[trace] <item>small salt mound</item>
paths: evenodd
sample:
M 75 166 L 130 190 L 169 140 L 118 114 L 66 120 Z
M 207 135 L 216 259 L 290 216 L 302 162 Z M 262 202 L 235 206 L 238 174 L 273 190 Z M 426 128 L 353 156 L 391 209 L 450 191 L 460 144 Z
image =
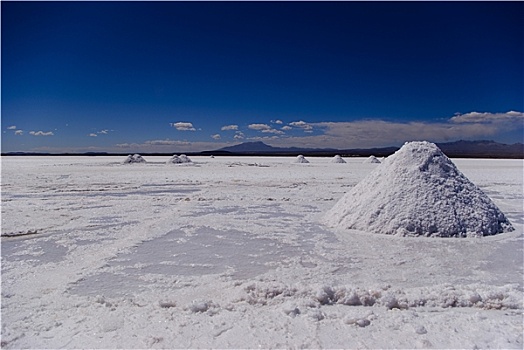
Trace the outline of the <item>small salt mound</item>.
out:
M 179 158 L 181 159 L 183 163 L 190 163 L 192 162 L 190 158 L 188 158 L 185 154 L 181 154 Z
M 374 156 L 372 154 L 371 156 L 364 160 L 363 163 L 381 163 L 381 161 Z
M 144 163 L 147 161 L 139 154 L 135 154 L 133 155 L 129 155 L 123 163 L 125 164 L 138 163 Z
M 182 161 L 178 155 L 174 155 L 165 163 L 170 164 L 181 164 L 182 162 Z
M 387 158 L 381 166 L 377 168 L 347 193 L 340 200 L 322 219 L 327 226 L 345 229 L 356 229 L 376 233 L 402 235 L 417 235 L 446 237 L 457 236 L 486 236 L 513 230 L 512 226 L 505 216 L 487 196 L 461 173 L 447 156 L 434 144 L 427 142 L 409 142 L 394 154 Z
M 170 164 L 180 164 L 189 163 L 193 162 L 185 155 L 183 154 L 179 156 L 178 155 L 174 155 L 165 163 Z
M 346 161 L 339 155 L 335 155 L 333 159 L 330 161 L 333 163 L 346 163 Z
M 302 155 L 298 155 L 294 162 L 297 163 L 309 163 L 309 161 Z

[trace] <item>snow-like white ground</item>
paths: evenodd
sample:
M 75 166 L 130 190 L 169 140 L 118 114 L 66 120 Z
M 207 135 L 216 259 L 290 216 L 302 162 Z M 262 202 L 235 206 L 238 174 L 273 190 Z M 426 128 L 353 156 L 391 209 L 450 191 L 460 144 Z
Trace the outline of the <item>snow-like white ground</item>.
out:
M 363 158 L 345 158 L 347 164 L 332 164 L 330 158 L 310 158 L 310 164 L 292 164 L 292 158 L 192 157 L 193 165 L 165 165 L 169 157 L 145 157 L 147 164 L 121 164 L 125 157 L 2 157 L 2 254 L 1 341 L 4 348 L 390 348 L 523 348 L 523 236 L 524 229 L 523 160 L 453 160 L 462 173 L 483 190 L 507 216 L 516 231 L 487 237 L 473 238 L 400 237 L 331 229 L 319 223 L 320 218 L 353 186 L 380 164 L 362 164 Z

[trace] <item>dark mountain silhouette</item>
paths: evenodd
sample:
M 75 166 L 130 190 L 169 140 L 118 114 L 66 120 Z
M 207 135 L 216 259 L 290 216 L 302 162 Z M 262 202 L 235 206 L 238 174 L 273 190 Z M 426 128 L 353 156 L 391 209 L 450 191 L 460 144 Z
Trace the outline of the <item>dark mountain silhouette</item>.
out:
M 323 149 L 307 148 L 287 147 L 289 148 L 274 147 L 266 144 L 260 141 L 255 142 L 247 142 L 240 144 L 232 146 L 222 148 L 217 151 L 227 152 L 237 154 L 293 154 L 303 152 L 313 153 L 322 152 L 336 152 L 336 149 Z
M 400 147 L 367 148 L 357 149 L 336 149 L 300 148 L 294 147 L 284 148 L 271 146 L 259 141 L 257 142 L 247 142 L 213 151 L 201 152 L 207 154 L 248 155 L 296 155 L 300 154 L 312 156 L 331 156 L 338 154 L 345 156 L 368 156 L 373 155 L 381 157 L 390 155 L 398 150 Z M 438 147 L 449 157 L 484 158 L 524 158 L 524 144 L 518 143 L 510 145 L 496 142 L 491 140 L 469 141 L 460 140 L 460 141 L 445 143 L 437 143 Z
M 511 144 L 511 145 L 499 143 L 492 140 L 468 141 L 460 140 L 460 141 L 445 143 L 438 143 L 439 148 L 449 157 L 483 158 L 524 158 L 524 144 L 520 143 Z
M 270 146 L 260 141 L 256 142 L 247 142 L 232 146 L 221 148 L 220 151 L 223 151 L 235 153 L 249 153 L 272 152 L 277 152 L 283 149 L 279 148 Z
M 232 146 L 222 148 L 217 150 L 200 152 L 185 152 L 188 156 L 209 155 L 227 155 L 231 156 L 236 155 L 240 156 L 247 155 L 270 156 L 280 155 L 281 156 L 296 156 L 300 154 L 307 156 L 327 156 L 331 157 L 337 154 L 346 157 L 356 156 L 365 157 L 372 155 L 379 157 L 388 156 L 397 151 L 399 147 L 368 148 L 356 149 L 334 149 L 330 148 L 322 149 L 317 148 L 279 147 L 274 147 L 259 141 L 257 142 L 247 142 Z M 490 140 L 469 141 L 461 140 L 459 141 L 444 143 L 437 143 L 438 147 L 449 157 L 462 158 L 505 158 L 524 159 L 524 144 L 518 143 L 508 145 Z M 0 154 L 3 156 L 21 156 L 25 155 L 44 156 L 72 156 L 76 155 L 95 156 L 113 156 L 118 155 L 127 156 L 127 153 L 114 153 L 98 152 L 76 153 L 61 153 L 57 154 L 30 152 L 9 152 Z M 171 155 L 174 153 L 185 153 L 174 151 L 167 153 L 140 153 L 144 156 L 155 155 Z

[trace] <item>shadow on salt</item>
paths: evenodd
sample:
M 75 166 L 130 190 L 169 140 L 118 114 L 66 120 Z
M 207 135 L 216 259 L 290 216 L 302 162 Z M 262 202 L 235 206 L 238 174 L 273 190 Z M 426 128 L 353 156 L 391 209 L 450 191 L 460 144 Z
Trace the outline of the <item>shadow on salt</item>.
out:
M 186 194 L 201 191 L 198 189 L 168 189 L 146 190 L 140 190 L 120 192 L 109 191 L 105 189 L 96 189 L 94 190 L 87 190 L 63 192 L 51 193 L 43 193 L 13 194 L 8 196 L 10 199 L 27 198 L 39 198 L 43 199 L 61 197 L 127 197 L 133 195 L 145 195 L 170 194 Z
M 144 242 L 130 253 L 120 257 L 119 261 L 113 261 L 110 265 L 124 267 L 126 272 L 130 274 L 137 274 L 150 273 L 155 274 L 195 276 L 209 274 L 218 274 L 233 270 L 230 275 L 234 278 L 249 278 L 267 272 L 270 268 L 265 264 L 273 262 L 282 262 L 289 254 L 298 255 L 298 251 L 290 252 L 289 246 L 285 248 L 285 255 L 282 243 L 276 240 L 266 238 L 252 237 L 247 233 L 233 230 L 225 232 L 206 227 L 187 237 L 185 232 L 178 230 L 172 231 L 162 237 L 149 241 Z
M 20 240 L 16 239 L 10 240 L 2 240 L 1 249 L 2 260 L 9 261 L 24 261 L 29 264 L 35 265 L 33 266 L 62 261 L 65 257 L 68 251 L 66 246 L 59 244 L 55 240 L 47 238 L 35 238 Z
M 289 213 L 283 210 L 280 205 L 259 205 L 237 206 L 226 206 L 218 208 L 212 203 L 207 204 L 202 204 L 190 213 L 184 216 L 190 217 L 194 215 L 203 216 L 201 215 L 220 214 L 227 214 L 246 215 L 253 214 L 257 215 L 257 219 L 270 219 L 274 220 L 276 218 L 301 219 L 302 215 Z M 306 208 L 306 205 L 301 207 Z M 309 207 L 317 209 L 311 206 Z
M 275 239 L 254 236 L 246 232 L 233 230 L 221 231 L 208 227 L 203 227 L 189 235 L 181 230 L 174 230 L 161 237 L 144 242 L 137 246 L 109 261 L 104 272 L 86 278 L 76 282 L 70 291 L 76 294 L 96 296 L 102 294 L 108 297 L 118 297 L 140 292 L 149 289 L 152 281 L 159 284 L 159 279 L 153 275 L 182 276 L 198 276 L 214 274 L 221 274 L 227 277 L 240 280 L 253 278 L 279 266 L 285 266 L 289 263 L 285 259 L 311 253 L 315 243 L 315 239 L 304 239 L 300 245 L 291 245 Z

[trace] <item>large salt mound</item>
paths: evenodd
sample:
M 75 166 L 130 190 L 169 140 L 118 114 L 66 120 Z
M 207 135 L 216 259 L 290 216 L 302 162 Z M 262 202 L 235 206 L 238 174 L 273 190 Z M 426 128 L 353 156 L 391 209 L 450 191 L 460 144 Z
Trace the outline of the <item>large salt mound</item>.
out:
M 434 144 L 427 142 L 409 142 L 394 154 L 387 158 L 384 162 L 340 199 L 338 203 L 324 216 L 323 221 L 328 226 L 346 229 L 356 229 L 376 233 L 402 235 L 417 235 L 446 237 L 457 236 L 486 236 L 513 230 L 512 226 L 505 216 L 487 196 L 461 173 L 447 156 Z

